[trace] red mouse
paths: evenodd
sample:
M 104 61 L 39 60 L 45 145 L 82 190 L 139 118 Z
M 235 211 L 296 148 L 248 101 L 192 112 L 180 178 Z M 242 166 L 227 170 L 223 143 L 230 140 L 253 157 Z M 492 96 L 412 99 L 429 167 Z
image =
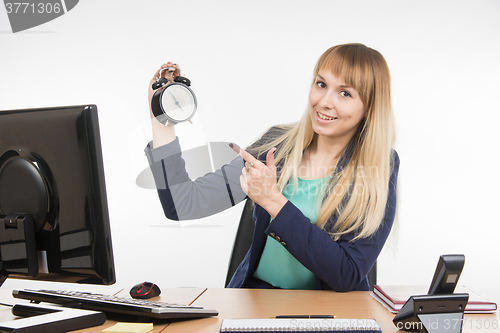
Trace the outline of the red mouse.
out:
M 144 282 L 133 286 L 130 291 L 130 294 L 132 298 L 143 299 L 151 298 L 157 296 L 161 294 L 161 291 L 159 287 L 155 284 L 151 282 Z

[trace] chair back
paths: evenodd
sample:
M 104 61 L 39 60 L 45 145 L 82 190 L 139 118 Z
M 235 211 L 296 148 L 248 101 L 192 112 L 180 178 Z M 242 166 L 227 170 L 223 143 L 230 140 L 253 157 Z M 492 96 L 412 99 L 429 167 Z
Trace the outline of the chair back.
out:
M 236 234 L 230 259 L 225 284 L 227 286 L 236 270 L 250 248 L 253 236 L 255 225 L 252 215 L 253 214 L 254 202 L 248 198 L 245 203 L 241 216 L 240 220 Z

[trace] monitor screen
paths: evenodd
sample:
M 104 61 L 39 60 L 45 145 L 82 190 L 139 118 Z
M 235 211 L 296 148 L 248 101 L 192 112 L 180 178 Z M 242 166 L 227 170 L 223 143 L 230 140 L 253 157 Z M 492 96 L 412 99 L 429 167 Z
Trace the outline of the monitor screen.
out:
M 97 111 L 96 105 L 0 111 L 0 245 L 1 273 L 3 280 L 8 276 L 66 282 L 102 284 L 111 284 L 115 282 L 115 274 L 104 175 Z

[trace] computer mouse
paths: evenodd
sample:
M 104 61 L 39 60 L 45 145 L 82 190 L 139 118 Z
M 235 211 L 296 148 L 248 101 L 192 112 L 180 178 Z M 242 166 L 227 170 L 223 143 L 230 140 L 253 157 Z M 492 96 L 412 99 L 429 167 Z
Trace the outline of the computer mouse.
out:
M 137 284 L 132 287 L 130 291 L 130 294 L 132 298 L 142 299 L 146 299 L 158 296 L 162 293 L 160 289 L 157 285 L 151 282 L 142 282 L 144 283 Z

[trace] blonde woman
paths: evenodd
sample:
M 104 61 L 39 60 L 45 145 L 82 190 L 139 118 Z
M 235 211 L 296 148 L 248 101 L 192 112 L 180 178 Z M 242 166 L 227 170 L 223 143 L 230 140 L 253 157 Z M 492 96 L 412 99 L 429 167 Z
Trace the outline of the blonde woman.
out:
M 146 151 L 155 179 L 161 203 L 168 218 L 179 220 L 196 218 L 213 214 L 230 207 L 248 197 L 255 202 L 253 217 L 256 224 L 251 248 L 234 274 L 228 287 L 254 288 L 329 289 L 338 291 L 369 290 L 367 274 L 375 262 L 392 228 L 396 210 L 396 194 L 399 159 L 393 148 L 395 137 L 394 119 L 391 108 L 389 68 L 380 52 L 360 44 L 345 44 L 331 47 L 319 59 L 314 70 L 314 76 L 309 95 L 309 105 L 302 119 L 294 124 L 271 127 L 260 139 L 245 150 L 231 144 L 240 157 L 216 171 L 192 181 L 187 175 L 173 126 L 164 126 L 153 118 L 153 142 L 148 145 Z M 169 73 L 171 79 L 180 74 L 177 65 L 166 63 L 161 68 L 174 67 Z

